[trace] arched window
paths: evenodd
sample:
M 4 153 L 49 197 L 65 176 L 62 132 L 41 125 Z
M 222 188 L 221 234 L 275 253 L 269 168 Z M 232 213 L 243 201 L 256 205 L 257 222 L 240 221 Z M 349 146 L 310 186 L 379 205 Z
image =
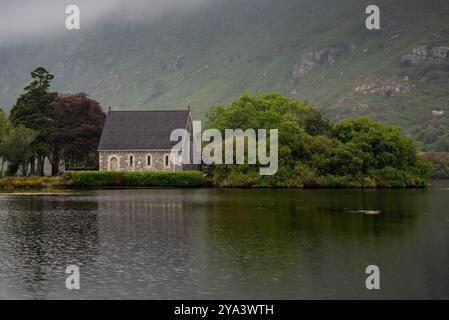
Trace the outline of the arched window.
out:
M 152 165 L 152 157 L 149 153 L 147 156 L 146 163 L 147 167 L 151 167 Z
M 115 157 L 111 157 L 109 161 L 109 169 L 112 171 L 117 171 L 118 169 L 118 159 Z
M 169 167 L 169 156 L 170 155 L 166 154 L 164 156 L 164 163 L 165 167 Z

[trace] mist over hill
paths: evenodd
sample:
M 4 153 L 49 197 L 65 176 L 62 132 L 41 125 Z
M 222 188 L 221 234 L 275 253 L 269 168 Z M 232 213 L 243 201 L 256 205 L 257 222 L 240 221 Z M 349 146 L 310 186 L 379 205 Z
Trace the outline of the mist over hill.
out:
M 118 1 L 120 10 L 105 11 L 100 7 L 91 10 L 99 13 L 83 20 L 83 13 L 90 8 L 88 1 L 81 4 L 81 31 L 64 31 L 64 14 L 59 23 L 62 30 L 55 32 L 51 23 L 36 34 L 25 28 L 20 33 L 0 33 L 0 105 L 9 110 L 29 80 L 29 73 L 36 67 L 42 65 L 55 75 L 52 85 L 53 90 L 66 93 L 86 92 L 104 106 L 119 110 L 133 109 L 177 109 L 191 106 L 196 118 L 202 118 L 211 105 L 230 102 L 244 92 L 257 93 L 276 91 L 320 107 L 324 113 L 334 119 L 364 115 L 401 126 L 420 141 L 423 149 L 449 150 L 449 2 L 445 0 L 380 0 L 375 3 L 381 9 L 381 29 L 368 31 L 365 27 L 365 8 L 373 1 L 347 0 L 192 0 L 189 5 L 181 6 L 179 1 L 174 1 L 176 5 L 159 10 L 146 9 L 143 1 L 137 1 L 139 10 L 125 10 L 122 2 Z M 153 8 L 162 8 L 162 2 L 154 2 Z

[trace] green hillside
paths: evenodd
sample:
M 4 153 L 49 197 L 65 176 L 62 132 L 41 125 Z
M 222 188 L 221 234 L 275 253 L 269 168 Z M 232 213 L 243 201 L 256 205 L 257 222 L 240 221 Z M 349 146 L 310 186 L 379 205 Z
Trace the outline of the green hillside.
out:
M 365 28 L 365 7 L 373 1 L 355 0 L 218 0 L 187 14 L 174 14 L 149 23 L 134 24 L 108 21 L 37 44 L 3 45 L 0 49 L 0 104 L 9 109 L 28 81 L 29 72 L 40 64 L 56 75 L 52 88 L 61 92 L 86 92 L 103 105 L 119 109 L 155 109 L 192 107 L 196 118 L 203 118 L 210 105 L 229 102 L 245 92 L 255 93 L 276 91 L 321 107 L 333 120 L 349 116 L 366 115 L 386 122 L 398 124 L 424 144 L 422 149 L 449 150 L 449 2 L 445 0 L 378 0 L 375 4 L 381 8 L 381 30 L 369 31 Z

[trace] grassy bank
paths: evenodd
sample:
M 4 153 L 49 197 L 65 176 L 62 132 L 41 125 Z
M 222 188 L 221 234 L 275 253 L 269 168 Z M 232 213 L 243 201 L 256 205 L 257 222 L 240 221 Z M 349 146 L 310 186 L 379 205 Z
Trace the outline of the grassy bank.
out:
M 63 183 L 62 177 L 45 177 L 32 176 L 28 177 L 5 177 L 0 179 L 0 190 L 29 189 L 55 188 L 62 187 Z

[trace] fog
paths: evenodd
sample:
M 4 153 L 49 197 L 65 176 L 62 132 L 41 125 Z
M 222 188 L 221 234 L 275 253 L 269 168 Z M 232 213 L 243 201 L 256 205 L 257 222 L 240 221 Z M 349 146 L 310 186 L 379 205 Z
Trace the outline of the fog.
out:
M 106 19 L 110 19 L 130 21 L 150 21 L 156 17 L 166 14 L 178 12 L 183 12 L 196 9 L 201 5 L 216 0 L 94 0 L 13 0 L 0 0 L 0 43 L 19 41 L 27 41 L 40 38 L 51 37 L 64 32 L 69 32 L 65 27 L 65 21 L 67 17 L 65 10 L 68 5 L 76 5 L 80 8 L 81 28 L 86 27 L 92 27 Z

